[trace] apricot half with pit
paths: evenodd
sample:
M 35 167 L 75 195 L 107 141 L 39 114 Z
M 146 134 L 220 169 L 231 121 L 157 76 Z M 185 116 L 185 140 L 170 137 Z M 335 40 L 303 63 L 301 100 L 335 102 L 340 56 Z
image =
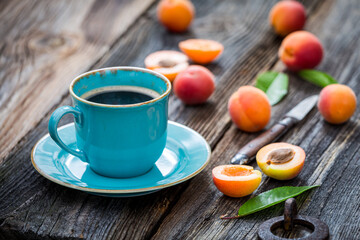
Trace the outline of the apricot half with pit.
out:
M 257 163 L 261 170 L 268 176 L 275 179 L 280 180 L 288 180 L 296 177 L 301 171 L 303 167 L 305 160 L 305 152 L 301 147 L 286 143 L 272 143 L 261 148 L 258 152 L 256 156 Z
M 213 181 L 215 185 L 218 189 L 220 191 L 224 194 L 230 197 L 242 197 L 250 194 L 256 190 L 260 184 L 262 177 L 261 172 L 252 168 L 254 167 L 243 165 L 222 165 L 215 167 L 212 171 Z
M 146 57 L 144 62 L 146 67 L 147 68 L 157 72 L 163 75 L 169 79 L 171 81 L 173 81 L 177 75 L 179 73 L 184 70 L 189 66 L 188 61 L 188 57 L 184 54 L 180 52 L 171 50 L 162 50 L 164 51 L 159 51 L 152 53 Z

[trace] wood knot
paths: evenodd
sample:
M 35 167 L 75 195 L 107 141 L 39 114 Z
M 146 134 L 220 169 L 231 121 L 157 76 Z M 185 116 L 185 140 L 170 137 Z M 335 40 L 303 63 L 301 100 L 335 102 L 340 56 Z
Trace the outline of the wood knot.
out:
M 280 148 L 271 151 L 268 156 L 267 163 L 268 164 L 270 165 L 272 163 L 278 164 L 285 163 L 293 159 L 295 154 L 295 152 L 293 149 L 289 148 Z
M 36 34 L 36 36 L 31 38 L 29 42 L 29 48 L 34 51 L 39 52 L 54 52 L 66 55 L 73 53 L 77 49 L 80 44 L 80 38 L 78 35 L 67 33 L 62 33 L 58 34 L 41 32 Z

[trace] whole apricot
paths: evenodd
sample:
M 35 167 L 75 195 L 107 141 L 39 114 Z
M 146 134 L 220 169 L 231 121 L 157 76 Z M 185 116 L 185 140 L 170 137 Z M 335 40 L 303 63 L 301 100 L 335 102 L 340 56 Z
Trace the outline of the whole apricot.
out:
M 286 143 L 272 143 L 261 148 L 258 152 L 256 156 L 257 163 L 263 173 L 272 178 L 279 180 L 288 180 L 293 178 L 297 176 L 301 171 L 303 167 L 305 160 L 305 152 L 301 147 Z
M 269 17 L 270 23 L 274 29 L 276 33 L 282 36 L 285 36 L 292 32 L 297 31 L 302 29 L 305 24 L 306 18 L 306 14 L 304 6 L 300 3 L 296 1 L 290 0 L 284 0 L 286 1 L 281 1 L 274 5 L 270 12 Z
M 157 7 L 157 16 L 160 22 L 169 30 L 175 32 L 184 32 L 190 25 L 195 14 L 195 9 L 191 1 L 187 0 L 161 0 Z
M 356 109 L 357 100 L 355 94 L 351 88 L 345 85 L 339 84 L 331 84 L 322 89 L 319 97 L 318 104 L 318 108 L 321 114 L 327 122 L 334 124 L 340 124 L 345 122 L 351 118 L 354 113 Z
M 269 121 L 271 117 L 271 106 L 267 97 L 265 93 L 259 89 L 252 86 L 241 86 L 230 98 L 228 104 L 228 108 L 232 121 L 236 124 L 238 128 L 244 131 L 250 132 L 254 132 L 258 131 L 262 129 L 266 126 Z
M 224 194 L 231 197 L 242 197 L 250 194 L 256 190 L 260 184 L 262 177 L 260 171 L 252 169 L 254 167 L 243 165 L 222 165 L 215 167 L 212 171 L 213 181 L 218 190 Z
M 294 71 L 298 71 L 304 69 L 311 69 L 317 66 L 321 61 L 323 57 L 323 48 L 321 43 L 318 38 L 314 35 L 306 31 L 297 31 L 290 34 L 283 40 L 278 53 L 281 60 L 286 65 L 288 69 Z
M 206 68 L 202 66 L 196 65 L 191 65 L 185 70 L 179 73 L 175 79 L 173 84 L 174 90 L 175 95 L 182 100 L 185 104 L 199 104 L 205 102 L 211 95 L 215 91 L 215 86 L 214 75 Z

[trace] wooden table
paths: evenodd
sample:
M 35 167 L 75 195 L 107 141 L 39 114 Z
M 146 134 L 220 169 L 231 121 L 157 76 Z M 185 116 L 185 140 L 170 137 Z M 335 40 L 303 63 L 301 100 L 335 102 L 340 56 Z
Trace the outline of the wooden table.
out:
M 227 164 L 239 148 L 260 133 L 251 134 L 240 131 L 232 123 L 227 111 L 227 102 L 231 94 L 242 85 L 253 85 L 257 74 L 267 70 L 285 71 L 276 54 L 282 39 L 275 35 L 269 27 L 268 14 L 276 0 L 204 0 L 194 1 L 197 13 L 189 31 L 183 34 L 170 34 L 156 20 L 156 0 L 128 0 L 92 1 L 86 0 L 40 1 L 2 0 L 0 4 L 0 217 L 0 239 L 53 239 L 255 239 L 260 224 L 269 218 L 281 215 L 284 208 L 281 204 L 253 215 L 235 220 L 220 220 L 222 214 L 235 215 L 239 207 L 252 196 L 238 199 L 226 197 L 216 189 L 212 182 L 211 171 L 216 165 Z M 127 65 L 143 67 L 144 58 L 153 51 L 167 49 L 178 49 L 177 42 L 190 38 L 206 38 L 220 41 L 226 47 L 223 55 L 215 62 L 206 66 L 216 75 L 216 91 L 206 104 L 195 106 L 187 106 L 171 95 L 169 106 L 169 119 L 191 127 L 203 135 L 209 143 L 213 152 L 210 163 L 205 170 L 191 180 L 146 196 L 131 198 L 111 198 L 101 197 L 63 187 L 51 182 L 38 174 L 31 165 L 30 152 L 34 144 L 46 133 L 50 114 L 59 106 L 71 104 L 67 86 L 74 77 L 88 70 L 102 67 Z M 360 239 L 360 121 L 359 107 L 350 122 L 336 126 L 325 123 L 318 111 L 313 109 L 308 118 L 282 137 L 281 141 L 298 145 L 305 149 L 307 156 L 304 169 L 298 177 L 290 181 L 280 182 L 264 176 L 262 183 L 253 196 L 270 189 L 285 185 L 295 186 L 321 184 L 321 187 L 297 198 L 300 214 L 317 217 L 328 224 L 332 239 Z M 306 29 L 316 34 L 324 45 L 326 55 L 318 69 L 329 73 L 340 82 L 351 87 L 360 100 L 360 4 L 358 0 L 305 0 L 308 16 Z M 320 92 L 320 88 L 302 80 L 296 74 L 290 73 L 290 92 L 280 104 L 273 107 L 271 125 L 303 98 Z M 62 124 L 72 121 L 71 117 L 66 117 Z

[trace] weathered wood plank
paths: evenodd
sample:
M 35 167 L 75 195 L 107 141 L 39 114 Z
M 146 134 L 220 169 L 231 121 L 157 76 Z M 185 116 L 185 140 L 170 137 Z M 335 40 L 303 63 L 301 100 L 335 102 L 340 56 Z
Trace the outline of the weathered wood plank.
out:
M 0 140 L 0 162 L 26 133 L 36 125 L 50 109 L 53 105 L 59 103 L 63 97 L 67 95 L 67 88 L 72 79 L 77 75 L 88 70 L 109 50 L 112 45 L 155 0 L 138 0 L 86 1 L 53 1 L 5 1 L 6 6 L 1 9 L 0 15 L 1 23 L 0 34 L 1 38 L 0 47 Z
M 183 35 L 170 34 L 160 27 L 155 18 L 154 7 L 144 16 L 124 35 L 107 55 L 94 65 L 94 68 L 105 66 L 124 65 L 143 66 L 143 59 L 150 52 L 161 49 L 175 49 L 179 40 L 191 37 L 203 37 L 218 40 L 225 44 L 225 53 L 217 62 L 208 66 L 217 75 L 217 90 L 208 103 L 201 106 L 193 107 L 185 106 L 173 96 L 170 103 L 170 119 L 189 125 L 205 136 L 215 150 L 210 164 L 203 173 L 190 181 L 154 194 L 137 198 L 115 199 L 98 197 L 65 188 L 52 183 L 42 177 L 33 170 L 29 159 L 31 147 L 46 132 L 49 113 L 58 106 L 70 103 L 68 95 L 62 102 L 49 102 L 47 114 L 42 113 L 40 124 L 35 126 L 11 151 L 0 166 L 0 236 L 7 240 L 11 237 L 34 239 L 61 238 L 115 239 L 140 238 L 168 239 L 175 238 L 237 238 L 253 239 L 260 223 L 269 217 L 281 214 L 281 205 L 265 211 L 263 215 L 250 216 L 242 220 L 232 221 L 221 221 L 217 218 L 224 213 L 235 213 L 240 204 L 247 199 L 231 199 L 223 196 L 216 190 L 211 181 L 211 167 L 227 163 L 239 147 L 257 134 L 244 134 L 231 125 L 226 108 L 227 99 L 234 90 L 241 85 L 252 83 L 258 72 L 271 68 L 276 61 L 276 54 L 280 39 L 273 35 L 267 24 L 267 14 L 274 1 L 244 1 L 200 1 L 195 2 L 198 12 L 197 17 L 190 31 Z M 336 207 L 340 209 L 339 213 L 324 203 L 334 202 L 345 192 L 356 199 L 359 191 L 355 184 L 359 181 L 358 171 L 347 164 L 351 162 L 358 165 L 358 155 L 354 154 L 359 148 L 358 123 L 351 122 L 339 127 L 329 125 L 324 123 L 317 112 L 313 111 L 306 123 L 302 123 L 282 138 L 285 140 L 300 145 L 305 148 L 308 154 L 308 165 L 298 178 L 284 184 L 301 185 L 327 181 L 328 187 L 322 187 L 309 195 L 313 197 L 311 201 L 305 196 L 298 199 L 302 204 L 300 213 L 317 216 L 327 222 L 325 218 L 331 215 L 339 224 L 343 219 L 337 214 L 343 214 L 355 223 L 347 226 L 330 225 L 342 237 L 349 237 L 349 230 L 355 232 L 358 225 L 359 210 L 351 217 L 345 203 L 356 208 L 356 202 L 343 198 Z M 351 33 L 352 40 L 347 39 L 341 44 L 341 33 L 336 37 L 330 35 L 325 26 L 337 32 L 347 33 L 352 18 L 357 19 L 355 1 L 340 6 L 340 1 L 330 1 L 320 4 L 307 0 L 309 13 L 315 12 L 307 28 L 316 31 L 330 54 L 321 66 L 341 81 L 348 84 L 359 92 L 360 85 L 355 81 L 358 75 L 359 57 L 346 46 L 350 44 L 356 46 L 360 33 L 356 30 Z M 301 99 L 320 90 L 301 81 L 292 74 L 290 94 L 281 104 L 274 108 L 273 117 L 274 121 Z M 258 192 L 283 184 L 266 178 Z M 343 160 L 346 155 L 346 161 L 340 169 L 351 176 L 342 175 L 336 166 Z M 337 56 L 341 56 L 345 63 L 341 63 L 342 69 L 338 69 Z M 339 27 L 341 15 L 347 15 L 344 26 Z M 343 184 L 348 181 L 345 191 L 335 179 Z M 330 11 L 338 19 L 330 19 Z M 283 69 L 280 64 L 274 68 Z M 68 117 L 64 122 L 72 121 Z M 100 19 L 103 14 L 97 13 Z M 338 13 L 339 8 L 345 9 Z M 358 110 L 355 120 L 359 117 Z M 347 152 L 353 153 L 347 157 Z M 323 204 L 320 210 L 318 204 Z
M 307 161 L 303 171 L 295 180 L 281 182 L 265 177 L 260 187 L 253 195 L 272 188 L 285 185 L 300 185 L 323 184 L 319 189 L 298 198 L 300 210 L 300 214 L 310 215 L 320 218 L 328 224 L 333 239 L 360 239 L 359 224 L 360 212 L 356 202 L 359 192 L 358 182 L 360 178 L 357 167 L 360 144 L 359 126 L 360 110 L 356 112 L 351 121 L 340 126 L 335 126 L 325 123 L 315 109 L 307 119 L 286 135 L 281 140 L 299 145 L 307 151 Z M 191 183 L 167 217 L 163 221 L 153 239 L 177 238 L 182 239 L 255 239 L 259 226 L 264 220 L 282 214 L 282 206 L 276 206 L 262 213 L 236 220 L 227 221 L 218 219 L 223 214 L 235 214 L 240 205 L 250 198 L 238 199 L 231 199 L 218 192 L 212 183 L 210 169 L 215 166 L 227 163 L 240 147 L 253 137 L 239 131 L 232 125 L 217 145 L 214 152 L 211 165 L 195 179 Z M 349 31 L 354 22 L 359 20 L 357 1 L 347 1 L 347 7 L 340 1 L 328 1 L 321 4 L 318 10 L 310 18 L 307 28 L 320 37 L 326 49 L 326 57 L 320 69 L 328 72 L 341 82 L 348 85 L 354 89 L 358 97 L 360 96 L 360 85 L 357 80 L 360 73 L 357 66 L 360 62 L 360 56 L 354 49 L 359 43 L 358 37 L 360 33 L 359 29 Z M 320 89 L 302 81 L 291 73 L 290 93 L 283 102 L 273 108 L 273 120 L 277 120 L 302 98 L 320 91 Z M 278 63 L 274 69 L 283 69 L 282 64 Z
M 5 215 L 3 226 L 7 234 L 24 234 L 23 236 L 34 236 L 43 238 L 47 236 L 63 238 L 67 236 L 76 237 L 83 236 L 89 238 L 95 236 L 123 238 L 127 236 L 142 238 L 149 237 L 156 231 L 156 227 L 171 209 L 188 183 L 183 184 L 164 191 L 156 195 L 156 203 L 164 207 L 159 214 L 159 208 L 152 204 L 154 200 L 152 195 L 137 200 L 115 200 L 122 212 L 114 212 L 109 209 L 95 210 L 94 221 L 88 220 L 87 215 L 89 209 L 96 209 L 98 203 L 88 203 L 87 198 L 103 199 L 79 193 L 74 197 L 73 207 L 67 207 L 64 203 L 66 196 L 72 195 L 73 190 L 64 190 L 64 188 L 48 182 L 32 170 L 30 162 L 23 162 L 30 153 L 30 148 L 41 135 L 46 132 L 47 117 L 40 126 L 30 133 L 24 144 L 19 144 L 5 163 L 10 163 L 21 159 L 12 170 L 22 165 L 24 169 L 15 176 L 5 176 L 6 181 L 1 192 L 6 193 L 12 188 L 11 197 L 3 204 L 7 206 L 0 215 Z M 144 58 L 148 53 L 158 49 L 176 48 L 178 41 L 191 36 L 185 35 L 172 35 L 159 27 L 154 15 L 154 8 L 149 15 L 138 21 L 138 25 L 121 39 L 120 43 L 115 52 L 109 54 L 109 58 L 101 61 L 94 67 L 120 65 L 129 65 L 142 66 Z M 269 47 L 271 51 L 266 51 L 266 57 L 271 57 L 275 60 L 276 46 L 271 48 L 274 42 L 280 43 L 275 37 L 269 39 L 269 42 L 261 43 L 264 37 L 259 39 L 251 34 L 247 34 L 245 30 L 252 29 L 255 23 L 249 26 L 245 21 L 244 26 L 238 26 L 238 15 L 234 15 L 235 19 L 230 18 L 226 19 L 226 23 L 222 23 L 220 18 L 216 24 L 220 26 L 226 25 L 241 30 L 226 43 L 227 47 L 231 47 L 236 41 L 240 41 L 239 46 L 234 54 L 228 54 L 229 59 L 225 58 L 217 63 L 209 66 L 213 72 L 219 76 L 224 72 L 227 63 L 231 68 L 226 71 L 226 75 L 232 75 L 231 71 L 237 70 L 243 61 L 240 57 L 249 58 L 252 49 L 255 56 L 250 60 L 249 69 L 257 66 L 256 71 L 271 66 L 264 58 L 258 65 L 256 58 L 263 58 L 262 47 Z M 182 112 L 190 116 L 198 111 L 202 111 L 202 115 L 210 113 L 214 115 L 221 106 L 217 106 L 216 101 L 205 106 L 187 108 L 174 98 L 171 98 L 170 118 L 185 122 L 186 116 L 181 116 L 176 112 Z M 199 11 L 198 16 L 204 23 L 215 17 L 204 10 L 211 9 L 213 2 L 197 2 Z M 112 216 L 124 220 L 126 210 L 132 215 L 127 221 L 116 222 L 110 226 L 99 224 L 99 216 Z M 214 139 L 208 139 L 213 147 L 220 138 L 225 129 L 220 122 L 218 136 L 207 135 Z M 136 219 L 139 225 L 137 229 L 129 233 L 129 224 Z M 216 18 L 219 18 L 229 5 L 220 5 Z M 145 205 L 138 204 L 136 213 L 128 206 L 135 204 L 138 200 Z M 210 129 L 215 121 L 211 121 L 203 130 L 199 129 L 203 134 Z M 12 197 L 25 192 L 18 201 L 12 203 Z M 230 28 L 226 33 L 228 38 L 234 34 Z M 206 37 L 206 31 L 200 27 L 201 36 Z M 219 33 L 212 33 L 211 38 L 223 36 Z M 201 120 L 201 114 L 188 123 Z M 264 24 L 260 31 L 270 32 Z M 25 180 L 18 177 L 24 174 L 29 177 Z M 226 115 L 224 123 L 229 124 L 229 119 Z M 46 209 L 38 214 L 34 214 L 44 207 Z M 257 8 L 249 2 L 247 4 L 252 8 Z M 262 9 L 262 17 L 268 14 Z M 54 191 L 46 191 L 50 186 Z M 251 81 L 252 77 L 248 76 L 246 80 Z M 256 47 L 257 42 L 264 45 Z M 10 174 L 6 168 L 3 173 Z M 144 214 L 152 219 L 143 218 Z M 244 11 L 243 19 L 247 18 Z M 236 3 L 230 2 L 230 7 Z M 243 42 L 245 48 L 240 47 Z M 223 88 L 224 94 L 227 88 Z M 15 188 L 14 184 L 20 187 Z M 10 195 L 6 194 L 5 199 Z M 164 199 L 168 199 L 164 204 Z

